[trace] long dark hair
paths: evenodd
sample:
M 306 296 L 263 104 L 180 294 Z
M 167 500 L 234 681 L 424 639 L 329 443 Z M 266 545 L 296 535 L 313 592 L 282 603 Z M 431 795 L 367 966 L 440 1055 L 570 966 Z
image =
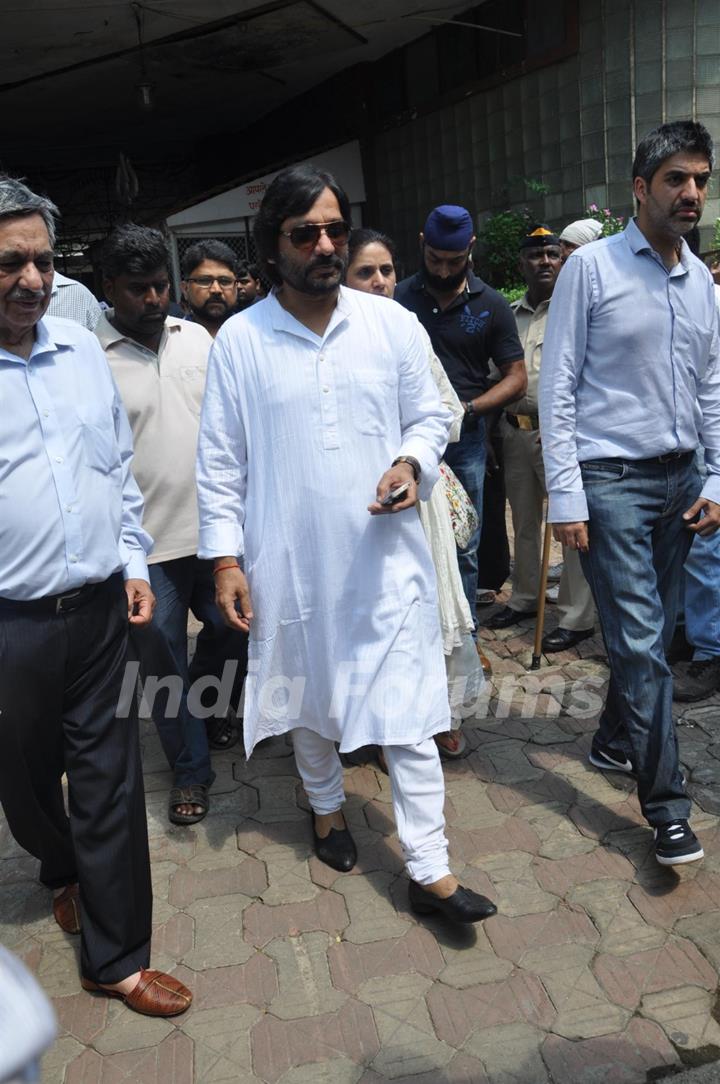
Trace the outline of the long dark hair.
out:
M 268 187 L 253 225 L 253 232 L 258 258 L 263 273 L 274 285 L 280 285 L 282 281 L 274 262 L 277 256 L 281 223 L 289 217 L 306 214 L 327 187 L 337 198 L 342 219 L 349 223 L 352 219 L 349 198 L 331 174 L 312 165 L 294 165 L 280 172 Z

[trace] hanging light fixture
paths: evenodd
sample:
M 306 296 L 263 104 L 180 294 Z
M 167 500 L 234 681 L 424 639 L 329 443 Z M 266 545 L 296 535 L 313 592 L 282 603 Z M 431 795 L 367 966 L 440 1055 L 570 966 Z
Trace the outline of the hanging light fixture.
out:
M 154 84 L 149 80 L 145 65 L 144 42 L 143 44 L 142 29 L 143 17 L 141 3 L 133 2 L 131 6 L 136 21 L 140 67 L 140 82 L 135 85 L 139 106 L 148 112 L 154 108 L 154 100 L 153 96 Z

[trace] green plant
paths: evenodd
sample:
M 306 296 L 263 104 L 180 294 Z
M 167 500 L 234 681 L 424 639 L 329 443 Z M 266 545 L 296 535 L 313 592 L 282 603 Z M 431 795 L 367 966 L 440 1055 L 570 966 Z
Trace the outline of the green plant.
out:
M 626 224 L 622 216 L 615 216 L 610 209 L 607 208 L 600 210 L 597 205 L 593 203 L 586 210 L 585 217 L 593 219 L 600 222 L 603 226 L 603 230 L 600 236 L 603 237 L 609 236 L 623 231 Z
M 720 217 L 718 217 L 715 222 L 714 226 L 713 241 L 713 248 L 720 248 Z
M 481 262 L 483 278 L 496 288 L 513 290 L 525 288 L 518 268 L 518 253 L 521 240 L 532 228 L 536 222 L 526 207 L 520 211 L 510 210 L 493 215 L 484 223 L 479 232 L 479 239 L 483 249 Z
M 511 304 L 523 297 L 527 288 L 524 284 L 520 286 L 509 288 L 500 288 L 499 291 L 507 301 Z

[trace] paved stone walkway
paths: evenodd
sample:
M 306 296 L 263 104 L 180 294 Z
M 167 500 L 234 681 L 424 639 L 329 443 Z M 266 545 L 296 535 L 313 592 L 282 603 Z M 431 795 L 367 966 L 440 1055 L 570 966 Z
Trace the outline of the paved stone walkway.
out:
M 295 773 L 290 744 L 282 738 L 263 745 L 248 764 L 236 749 L 217 756 L 212 813 L 201 825 L 185 830 L 168 825 L 165 808 L 170 778 L 150 723 L 143 724 L 144 761 L 155 894 L 153 965 L 173 972 L 192 985 L 196 999 L 190 1011 L 172 1022 L 140 1018 L 120 1005 L 78 991 L 76 939 L 61 934 L 50 917 L 50 895 L 35 882 L 36 864 L 19 850 L 0 821 L 0 938 L 29 964 L 55 1002 L 62 1036 L 43 1063 L 46 1084 L 377 1084 L 388 1079 L 404 1084 L 633 1084 L 673 1076 L 682 1066 L 720 1060 L 720 1028 L 714 1016 L 720 949 L 720 698 L 690 707 L 678 718 L 682 759 L 696 803 L 694 825 L 708 853 L 705 861 L 675 874 L 656 865 L 630 780 L 593 771 L 586 759 L 606 676 L 600 641 L 590 640 L 528 674 L 531 627 L 482 634 L 496 673 L 485 713 L 465 725 L 472 754 L 447 767 L 447 816 L 454 869 L 465 883 L 497 900 L 500 914 L 481 926 L 456 930 L 441 921 L 417 921 L 408 910 L 387 779 L 370 763 L 347 770 L 347 816 L 359 846 L 360 861 L 353 875 L 337 875 L 312 857 L 307 804 Z

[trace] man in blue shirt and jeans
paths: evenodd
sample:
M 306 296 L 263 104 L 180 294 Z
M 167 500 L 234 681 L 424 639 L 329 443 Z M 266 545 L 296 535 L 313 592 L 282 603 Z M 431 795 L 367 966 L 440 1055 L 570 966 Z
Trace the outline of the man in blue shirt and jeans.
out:
M 559 276 L 549 314 L 540 381 L 540 420 L 551 520 L 557 540 L 578 551 L 598 609 L 611 669 L 609 691 L 589 758 L 596 767 L 636 774 L 641 809 L 655 832 L 655 855 L 662 865 L 675 865 L 703 858 L 703 848 L 689 826 L 690 802 L 679 766 L 677 740 L 672 715 L 672 676 L 665 656 L 673 631 L 683 577 L 682 569 L 693 535 L 710 536 L 720 526 L 720 352 L 717 315 L 711 275 L 682 239 L 700 219 L 713 164 L 712 140 L 703 125 L 686 121 L 665 124 L 648 134 L 638 146 L 632 171 L 638 213 L 623 233 L 587 245 L 572 255 Z M 695 449 L 702 440 L 709 477 L 703 486 L 695 462 Z

